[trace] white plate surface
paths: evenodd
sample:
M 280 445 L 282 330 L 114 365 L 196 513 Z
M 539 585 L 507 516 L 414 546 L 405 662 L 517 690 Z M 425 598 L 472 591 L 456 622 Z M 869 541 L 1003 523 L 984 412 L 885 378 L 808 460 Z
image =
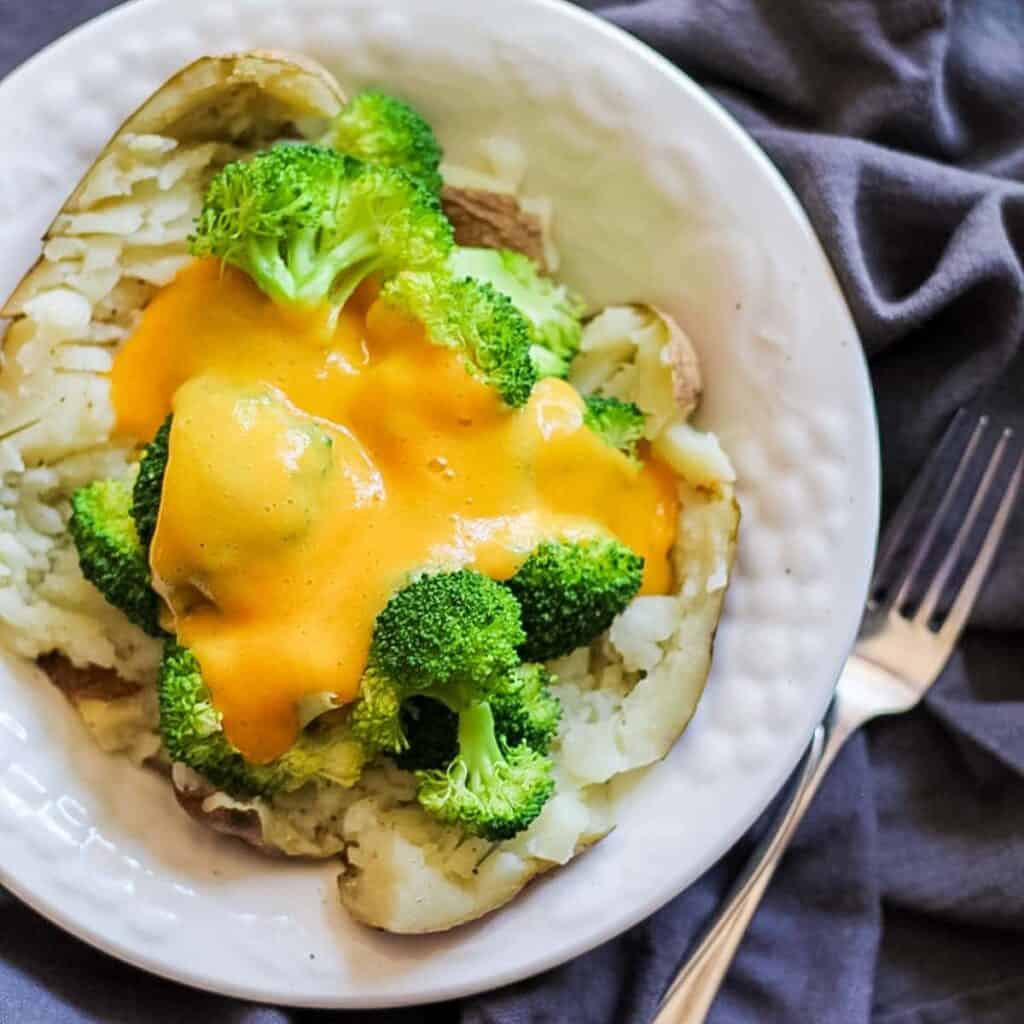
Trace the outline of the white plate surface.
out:
M 620 828 L 585 857 L 537 884 L 488 920 L 436 938 L 401 938 L 371 932 L 349 921 L 334 896 L 335 866 L 272 862 L 207 832 L 180 813 L 165 782 L 98 752 L 60 696 L 23 665 L 0 665 L 0 881 L 65 929 L 135 964 L 191 984 L 254 999 L 337 1007 L 381 1006 L 441 999 L 497 986 L 572 958 L 653 912 L 714 862 L 758 815 L 790 771 L 827 702 L 857 626 L 875 540 L 878 492 L 876 431 L 870 389 L 855 329 L 829 266 L 799 206 L 767 159 L 703 91 L 641 44 L 574 8 L 547 0 L 488 0 L 486 15 L 474 0 L 140 0 L 84 26 L 37 56 L 0 84 L 0 225 L 0 294 L 6 294 L 38 254 L 38 235 L 122 117 L 181 64 L 204 53 L 259 46 L 294 49 L 324 61 L 346 87 L 379 83 L 412 98 L 435 124 L 451 158 L 470 162 L 482 134 L 513 135 L 529 153 L 527 192 L 552 196 L 564 275 L 598 304 L 642 298 L 668 308 L 692 334 L 703 360 L 708 388 L 700 421 L 718 432 L 738 468 L 743 516 L 739 561 L 718 640 L 710 684 L 693 723 L 667 760 L 649 772 L 621 801 Z

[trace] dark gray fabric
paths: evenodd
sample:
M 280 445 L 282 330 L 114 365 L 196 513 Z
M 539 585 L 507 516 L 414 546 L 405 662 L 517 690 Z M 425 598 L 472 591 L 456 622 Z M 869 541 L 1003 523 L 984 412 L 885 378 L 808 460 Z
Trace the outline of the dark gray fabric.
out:
M 750 130 L 794 186 L 829 251 L 863 336 L 879 401 L 886 508 L 895 503 L 957 406 L 984 398 L 1024 424 L 1022 257 L 1024 236 L 1024 5 L 1015 0 L 646 0 L 588 6 L 650 43 L 712 90 Z M 887 1024 L 1018 1023 L 1024 1019 L 1024 514 L 1020 511 L 965 643 L 922 710 L 876 727 L 851 743 L 834 768 L 757 916 L 711 1019 L 716 1024 Z M 316 1015 L 241 1006 L 149 978 L 71 941 L 11 899 L 0 905 L 0 1022 L 205 1021 L 228 1024 L 324 1020 L 381 1022 L 460 1020 L 464 1024 L 637 1024 L 647 1019 L 674 963 L 743 861 L 748 840 L 691 889 L 643 924 L 585 957 L 523 984 L 452 1006 L 399 1014 Z M 110 5 L 105 0 L 0 0 L 0 74 L 67 27 Z

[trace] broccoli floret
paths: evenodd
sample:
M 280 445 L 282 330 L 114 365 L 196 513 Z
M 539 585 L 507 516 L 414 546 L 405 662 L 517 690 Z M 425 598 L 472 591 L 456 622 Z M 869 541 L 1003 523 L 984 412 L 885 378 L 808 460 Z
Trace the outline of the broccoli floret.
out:
M 381 91 L 370 89 L 357 94 L 346 104 L 329 129 L 325 141 L 340 151 L 365 162 L 398 168 L 434 192 L 440 191 L 442 182 L 439 170 L 442 152 L 431 127 L 423 117 L 406 103 Z
M 160 427 L 153 439 L 144 449 L 139 464 L 139 468 L 132 494 L 132 514 L 143 552 L 148 553 L 156 527 L 162 491 L 163 480 L 168 458 L 169 438 L 172 418 L 169 416 Z
M 515 251 L 465 247 L 455 247 L 449 258 L 449 266 L 456 277 L 467 276 L 489 284 L 508 297 L 529 322 L 531 331 L 531 355 L 539 377 L 566 377 L 572 360 L 579 350 L 582 334 L 581 318 L 585 308 L 582 301 L 565 287 L 542 275 L 537 266 L 529 257 Z
M 530 661 L 541 661 L 567 654 L 590 641 L 609 626 L 614 618 L 632 600 L 642 584 L 644 559 L 616 540 L 609 538 L 592 538 L 580 541 L 544 541 L 534 550 L 506 585 L 519 602 L 527 638 L 520 650 L 522 657 Z
M 516 602 L 505 588 L 475 571 L 459 570 L 422 576 L 392 596 L 376 620 L 368 666 L 373 673 L 397 685 L 404 697 L 425 693 L 442 700 L 455 710 L 471 701 L 495 679 L 514 668 L 518 663 L 517 648 L 525 639 Z
M 382 298 L 407 315 L 422 322 L 433 342 L 454 349 L 462 354 L 469 372 L 497 390 L 507 404 L 516 407 L 526 403 L 537 377 L 530 355 L 529 325 L 508 299 L 490 286 L 467 278 L 455 279 L 445 273 L 402 273 L 387 283 L 382 291 Z
M 476 572 L 463 570 L 422 576 L 392 596 L 376 620 L 369 658 L 353 713 L 353 727 L 364 743 L 383 752 L 400 753 L 410 746 L 401 724 L 404 703 L 421 695 L 440 702 L 455 714 L 518 665 L 517 647 L 525 640 L 518 605 L 505 588 Z
M 609 444 L 635 459 L 637 443 L 643 438 L 645 419 L 644 414 L 636 404 L 613 397 L 598 395 L 590 395 L 585 398 L 584 423 Z
M 172 760 L 186 764 L 218 788 L 235 797 L 271 796 L 279 792 L 295 790 L 313 780 L 350 786 L 358 780 L 365 758 L 363 747 L 352 735 L 344 712 L 330 712 L 319 717 L 301 733 L 293 746 L 284 754 L 268 763 L 258 764 L 247 761 L 225 736 L 221 728 L 221 716 L 214 706 L 203 680 L 199 663 L 190 650 L 172 641 L 168 641 L 160 668 L 158 690 L 161 732 L 166 749 Z
M 72 511 L 69 523 L 69 530 L 77 550 L 82 573 L 100 592 L 106 600 L 153 637 L 163 635 L 159 623 L 160 601 L 152 588 L 150 569 L 132 517 L 132 484 L 123 480 L 102 480 L 91 483 L 75 492 L 71 500 Z
M 550 760 L 528 746 L 507 744 L 498 737 L 489 700 L 493 693 L 508 686 L 507 703 L 516 699 L 507 681 L 518 666 L 517 648 L 524 640 L 518 605 L 506 588 L 474 571 L 462 570 L 423 576 L 394 595 L 377 619 L 362 691 L 352 713 L 353 730 L 368 746 L 396 755 L 412 749 L 412 757 L 420 764 L 436 763 L 437 746 L 450 741 L 450 732 L 441 731 L 428 745 L 414 732 L 420 746 L 413 749 L 402 725 L 405 705 L 420 697 L 435 701 L 457 717 L 456 751 L 445 766 L 417 772 L 418 798 L 426 810 L 446 823 L 459 824 L 470 834 L 496 840 L 509 837 L 529 825 L 553 791 Z M 436 715 L 444 730 L 450 729 L 450 719 Z
M 191 243 L 193 255 L 218 257 L 243 269 L 275 301 L 300 307 L 327 303 L 339 308 L 365 278 L 374 273 L 386 277 L 403 269 L 429 269 L 443 266 L 452 245 L 452 228 L 440 209 L 439 198 L 398 169 L 365 164 L 324 147 L 308 144 L 282 144 L 224 167 L 210 183 Z
M 502 685 L 496 687 L 489 698 L 499 737 L 509 746 L 525 744 L 539 753 L 547 753 L 561 719 L 561 705 L 549 688 L 556 678 L 540 664 L 523 664 L 513 671 Z
M 488 702 L 473 703 L 460 713 L 458 725 L 458 756 L 444 769 L 418 772 L 418 800 L 426 811 L 445 823 L 460 825 L 466 832 L 495 841 L 510 838 L 527 827 L 540 813 L 554 789 L 550 759 L 524 745 L 506 747 L 497 738 L 493 713 Z

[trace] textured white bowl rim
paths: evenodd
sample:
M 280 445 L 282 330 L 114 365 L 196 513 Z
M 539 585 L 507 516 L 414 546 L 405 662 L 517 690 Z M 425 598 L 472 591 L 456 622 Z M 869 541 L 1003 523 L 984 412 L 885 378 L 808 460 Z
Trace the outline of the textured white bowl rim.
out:
M 534 958 L 511 969 L 482 971 L 478 982 L 445 982 L 443 962 L 437 964 L 439 979 L 426 991 L 394 995 L 306 997 L 283 988 L 262 988 L 215 977 L 191 966 L 151 956 L 135 944 L 110 940 L 99 927 L 69 917 L 59 903 L 41 896 L 0 865 L 0 881 L 26 904 L 78 937 L 124 961 L 155 974 L 198 988 L 240 998 L 284 1005 L 354 1009 L 399 1006 L 450 999 L 507 984 L 549 969 L 589 950 L 619 934 L 653 913 L 716 862 L 753 822 L 787 778 L 804 748 L 798 742 L 784 763 L 758 787 L 760 799 L 751 803 L 747 814 L 714 845 L 702 851 L 697 870 L 686 879 L 666 877 L 657 893 L 642 903 L 634 903 L 551 953 L 538 941 Z M 583 30 L 600 32 L 673 81 L 677 88 L 711 114 L 758 165 L 802 232 L 807 235 L 824 265 L 833 288 L 841 298 L 839 286 L 804 211 L 780 173 L 748 135 L 718 103 L 672 63 L 629 34 L 564 0 L 518 0 L 526 17 L 541 18 L 551 15 L 575 19 Z M 860 481 L 871 514 L 869 526 L 861 539 L 863 562 L 860 577 L 850 582 L 862 600 L 866 592 L 878 523 L 879 486 L 877 425 L 866 363 L 861 352 L 857 353 L 858 379 L 849 383 L 871 424 L 873 450 L 870 478 Z M 163 0 L 132 0 L 75 28 L 16 68 L 0 82 L 0 93 L 50 59 L 67 40 L 101 29 L 116 29 L 118 22 Z M 845 644 L 829 653 L 833 687 L 860 623 L 850 617 Z M 831 689 L 821 689 L 816 710 L 819 718 L 831 698 Z M 848 330 L 856 337 L 851 318 Z

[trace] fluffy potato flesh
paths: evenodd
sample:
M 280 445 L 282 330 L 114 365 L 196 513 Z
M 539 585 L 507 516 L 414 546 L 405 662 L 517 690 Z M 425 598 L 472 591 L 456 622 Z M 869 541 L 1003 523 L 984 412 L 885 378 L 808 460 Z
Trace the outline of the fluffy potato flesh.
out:
M 565 772 L 582 785 L 603 782 L 619 773 L 642 767 L 664 757 L 690 720 L 702 692 L 710 667 L 714 637 L 733 560 L 739 516 L 738 507 L 730 493 L 710 494 L 685 485 L 680 523 L 680 538 L 675 557 L 680 589 L 674 596 L 637 598 L 613 623 L 606 641 L 584 652 L 576 652 L 554 666 L 562 681 L 557 690 L 573 726 L 564 738 L 560 755 Z
M 579 789 L 565 777 L 559 779 L 558 791 L 529 829 L 512 839 L 497 844 L 462 836 L 459 830 L 442 826 L 411 799 L 395 802 L 378 793 L 354 804 L 344 816 L 344 830 L 346 870 L 339 879 L 340 899 L 352 915 L 364 923 L 396 933 L 421 933 L 443 930 L 474 919 L 509 902 L 532 878 L 565 863 L 611 831 L 612 820 L 603 785 Z

